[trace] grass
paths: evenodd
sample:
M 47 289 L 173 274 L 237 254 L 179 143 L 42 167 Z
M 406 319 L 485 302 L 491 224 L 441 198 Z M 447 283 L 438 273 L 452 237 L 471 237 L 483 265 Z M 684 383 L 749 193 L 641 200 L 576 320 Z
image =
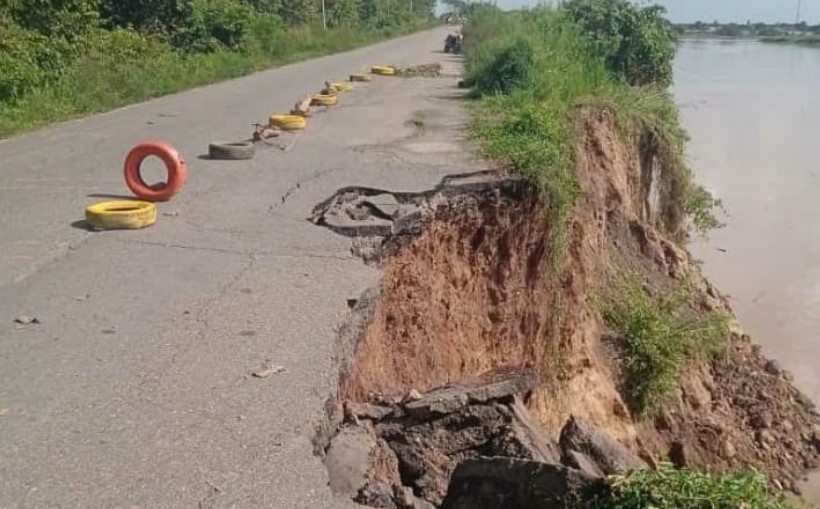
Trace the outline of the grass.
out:
M 650 414 L 659 408 L 679 386 L 682 374 L 690 358 L 697 355 L 715 356 L 725 351 L 728 334 L 729 316 L 723 313 L 714 313 L 698 316 L 686 308 L 685 301 L 688 289 L 683 285 L 670 295 L 652 296 L 639 283 L 627 283 L 617 293 L 616 301 L 604 309 L 604 315 L 610 325 L 623 337 L 624 357 L 624 392 L 631 409 L 638 415 Z
M 559 268 L 567 252 L 567 225 L 580 191 L 575 172 L 575 151 L 580 139 L 577 123 L 580 111 L 588 106 L 613 112 L 625 141 L 637 133 L 649 133 L 657 139 L 667 178 L 679 192 L 681 215 L 689 213 L 696 231 L 706 231 L 717 223 L 711 213 L 711 203 L 700 193 L 698 202 L 690 199 L 699 188 L 693 183 L 684 155 L 687 136 L 680 123 L 677 109 L 669 92 L 661 87 L 632 87 L 612 75 L 590 41 L 580 28 L 554 9 L 540 8 L 528 12 L 504 13 L 489 8 L 476 10 L 465 30 L 465 49 L 468 84 L 472 85 L 474 95 L 480 99 L 475 106 L 471 130 L 474 137 L 481 140 L 485 156 L 504 162 L 508 167 L 524 176 L 542 191 L 552 222 L 549 257 L 553 268 Z
M 5 137 L 52 123 L 101 112 L 204 85 L 249 74 L 253 72 L 318 56 L 349 50 L 389 38 L 428 28 L 430 23 L 420 21 L 406 26 L 369 30 L 342 28 L 326 31 L 310 27 L 289 30 L 274 38 L 251 40 L 246 50 L 241 52 L 223 51 L 207 54 L 187 54 L 173 51 L 162 43 L 147 43 L 137 54 L 121 55 L 108 54 L 105 47 L 90 52 L 49 85 L 31 91 L 12 104 L 0 103 L 0 139 Z
M 593 504 L 594 509 L 768 509 L 792 509 L 785 502 L 769 493 L 765 477 L 755 472 L 718 476 L 698 473 L 683 469 L 679 471 L 668 464 L 664 464 L 657 470 L 641 470 L 624 477 L 610 478 L 610 493 Z

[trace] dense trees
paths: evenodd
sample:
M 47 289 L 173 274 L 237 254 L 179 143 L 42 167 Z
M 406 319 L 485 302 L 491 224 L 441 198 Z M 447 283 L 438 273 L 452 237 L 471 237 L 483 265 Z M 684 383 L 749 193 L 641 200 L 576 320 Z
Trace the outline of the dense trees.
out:
M 565 12 L 588 33 L 605 59 L 609 71 L 633 85 L 662 84 L 670 84 L 672 80 L 672 64 L 674 57 L 673 43 L 675 36 L 672 26 L 664 17 L 665 9 L 659 5 L 642 6 L 626 0 L 611 0 L 604 2 L 596 0 L 569 0 L 563 4 Z
M 0 0 L 0 106 L 11 103 L 27 93 L 61 78 L 68 70 L 94 55 L 115 55 L 122 58 L 142 58 L 164 52 L 193 54 L 226 51 L 266 50 L 287 51 L 288 43 L 281 36 L 289 27 L 322 25 L 321 0 Z M 415 19 L 432 17 L 435 0 L 324 0 L 327 28 L 342 27 L 363 30 L 399 26 Z

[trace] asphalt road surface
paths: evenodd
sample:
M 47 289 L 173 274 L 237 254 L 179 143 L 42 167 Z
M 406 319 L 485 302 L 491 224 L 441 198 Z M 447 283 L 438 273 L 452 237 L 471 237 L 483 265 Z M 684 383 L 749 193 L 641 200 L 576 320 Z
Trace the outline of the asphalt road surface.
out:
M 305 62 L 172 96 L 0 142 L 0 508 L 317 508 L 333 506 L 322 461 L 313 454 L 312 436 L 323 417 L 323 404 L 337 385 L 333 357 L 336 326 L 348 312 L 347 301 L 378 282 L 379 273 L 350 254 L 350 240 L 305 221 L 314 206 L 343 186 L 359 185 L 409 191 L 431 188 L 444 174 L 469 171 L 477 165 L 457 141 L 465 115 L 457 99 L 458 60 L 440 52 L 447 29 L 441 28 L 351 52 Z M 178 148 L 188 162 L 189 180 L 182 193 L 160 206 L 158 224 L 143 230 L 89 233 L 81 223 L 85 206 L 110 196 L 129 195 L 122 176 L 123 156 L 136 142 L 162 138 Z M 211 161 L 200 158 L 210 140 L 248 138 L 252 122 L 289 109 L 299 97 L 319 89 L 326 78 L 340 79 L 378 63 L 406 65 L 440 61 L 452 75 L 435 79 L 378 78 L 343 95 L 340 106 L 316 114 L 303 134 L 260 147 L 253 161 Z M 248 375 L 265 361 L 286 369 L 265 379 Z M 41 322 L 24 326 L 13 322 L 18 315 L 34 316 Z

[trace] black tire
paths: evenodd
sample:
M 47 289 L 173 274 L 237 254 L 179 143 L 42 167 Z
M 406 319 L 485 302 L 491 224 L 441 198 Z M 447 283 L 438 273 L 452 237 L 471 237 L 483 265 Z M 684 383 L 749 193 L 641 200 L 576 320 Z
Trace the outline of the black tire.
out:
M 223 142 L 213 142 L 209 144 L 209 158 L 217 160 L 243 160 L 252 159 L 255 154 L 255 148 L 253 143 L 244 141 L 234 142 Z

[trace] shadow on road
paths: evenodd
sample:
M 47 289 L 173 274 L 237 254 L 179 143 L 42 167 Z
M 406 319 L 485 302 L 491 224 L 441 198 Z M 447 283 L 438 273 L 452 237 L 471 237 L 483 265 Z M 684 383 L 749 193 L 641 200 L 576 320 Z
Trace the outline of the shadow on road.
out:
M 89 231 L 94 231 L 88 224 L 86 220 L 82 219 L 84 220 L 81 220 L 75 221 L 70 224 L 71 227 L 82 230 Z

